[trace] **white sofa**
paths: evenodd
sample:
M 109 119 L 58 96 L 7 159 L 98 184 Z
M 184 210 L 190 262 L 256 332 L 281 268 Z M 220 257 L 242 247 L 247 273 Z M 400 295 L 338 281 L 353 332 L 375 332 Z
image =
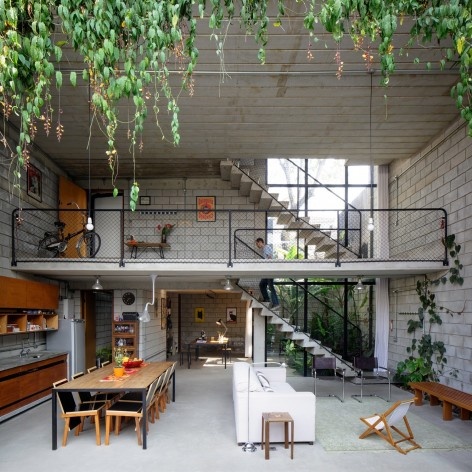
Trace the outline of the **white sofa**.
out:
M 261 367 L 243 362 L 234 362 L 233 367 L 233 396 L 236 430 L 237 444 L 243 444 L 247 442 L 261 443 L 262 412 L 288 412 L 294 420 L 294 442 L 306 442 L 313 444 L 315 440 L 315 395 L 311 392 L 296 392 L 286 381 L 286 368 L 278 366 L 274 367 Z M 284 442 L 284 435 L 283 424 L 271 424 L 270 429 L 270 442 Z M 264 378 L 268 381 L 269 387 L 261 385 L 267 383 Z

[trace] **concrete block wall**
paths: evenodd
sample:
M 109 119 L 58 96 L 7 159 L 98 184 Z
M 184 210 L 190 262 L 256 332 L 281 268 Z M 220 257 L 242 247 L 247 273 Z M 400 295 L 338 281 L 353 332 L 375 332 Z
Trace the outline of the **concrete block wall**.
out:
M 464 267 L 461 272 L 464 279 L 463 286 L 447 284 L 433 287 L 437 305 L 460 313 L 452 316 L 442 311 L 442 326 L 435 325 L 430 329 L 434 341 L 444 341 L 446 348 L 447 367 L 440 380 L 456 388 L 472 393 L 472 228 L 472 139 L 467 136 L 467 130 L 463 121 L 459 120 L 438 136 L 424 149 L 407 160 L 394 162 L 390 166 L 390 208 L 427 207 L 425 208 L 442 207 L 448 212 L 448 234 L 455 234 L 456 242 L 461 245 L 460 260 Z M 411 345 L 412 335 L 407 333 L 407 320 L 415 317 L 399 313 L 417 313 L 420 303 L 415 289 L 416 283 L 421 277 L 411 277 L 402 279 L 390 279 L 390 318 L 393 322 L 393 328 L 389 337 L 389 364 L 395 367 L 398 362 L 407 358 L 406 347 Z M 448 268 L 443 271 L 427 276 L 431 279 L 435 279 L 446 273 Z M 429 332 L 430 326 L 426 320 L 425 330 Z M 443 233 L 438 230 L 438 238 Z
M 242 300 L 240 292 L 231 292 L 229 293 L 216 293 L 212 294 L 212 298 L 208 297 L 206 293 L 190 294 L 181 294 L 180 299 L 181 327 L 180 325 L 182 343 L 188 343 L 193 341 L 200 336 L 201 330 L 205 331 L 208 341 L 213 337 L 217 340 L 218 333 L 225 330 L 215 324 L 221 318 L 226 324 L 228 328 L 226 335 L 231 341 L 240 343 L 244 341 L 246 320 L 246 302 Z M 237 312 L 237 323 L 226 322 L 227 308 L 236 308 Z M 196 308 L 203 308 L 204 312 L 204 322 L 196 322 L 195 311 Z
M 172 247 L 166 251 L 166 258 L 219 259 L 224 259 L 228 258 L 229 242 L 229 216 L 226 210 L 253 210 L 255 206 L 248 198 L 240 196 L 237 189 L 232 189 L 230 183 L 217 178 L 210 179 L 172 179 L 143 181 L 140 186 L 140 196 L 150 196 L 150 206 L 138 205 L 137 210 L 126 215 L 125 222 L 125 237 L 132 235 L 136 240 L 149 242 L 160 241 L 162 227 L 166 224 L 176 225 L 170 234 L 167 241 Z M 215 196 L 216 215 L 214 222 L 205 222 L 197 221 L 196 214 L 196 200 L 198 196 Z M 256 226 L 256 214 L 246 214 L 243 219 L 240 215 L 231 221 L 232 231 L 239 227 L 252 228 Z M 157 257 L 154 252 L 142 253 L 141 258 Z M 213 238 L 212 244 L 208 246 L 208 238 Z M 125 207 L 129 204 L 125 195 Z M 178 210 L 177 214 L 171 211 Z

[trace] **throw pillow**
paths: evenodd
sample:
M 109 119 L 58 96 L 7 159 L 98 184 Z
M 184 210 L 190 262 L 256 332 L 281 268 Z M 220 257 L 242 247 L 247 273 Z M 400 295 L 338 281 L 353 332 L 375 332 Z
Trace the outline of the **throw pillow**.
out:
M 274 392 L 274 390 L 270 387 L 263 387 L 265 393 L 266 392 Z
M 260 372 L 257 372 L 257 376 L 265 392 L 265 388 L 270 388 L 270 383 L 266 377 Z

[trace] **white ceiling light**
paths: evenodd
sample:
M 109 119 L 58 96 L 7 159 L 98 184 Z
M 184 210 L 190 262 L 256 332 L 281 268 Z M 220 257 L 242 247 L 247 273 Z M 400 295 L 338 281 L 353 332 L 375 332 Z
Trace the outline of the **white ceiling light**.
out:
M 96 281 L 92 286 L 92 290 L 95 291 L 99 291 L 103 290 L 103 286 L 101 284 L 99 280 L 99 278 L 101 277 L 97 276 Z
M 227 277 L 225 284 L 223 288 L 228 291 L 233 290 L 234 288 L 232 284 L 230 279 L 228 278 Z
M 157 277 L 157 275 L 155 274 L 151 274 L 150 276 L 152 280 L 153 293 L 152 296 L 152 302 L 147 302 L 143 311 L 142 315 L 138 317 L 139 321 L 144 322 L 149 322 L 150 320 L 150 316 L 148 310 L 148 306 L 150 305 L 154 305 L 155 299 L 155 281 Z
M 359 276 L 358 279 L 358 281 L 355 287 L 356 290 L 360 291 L 364 290 L 364 286 L 362 282 L 361 276 Z
M 368 231 L 373 231 L 374 229 L 374 221 L 372 217 L 369 217 L 368 223 L 367 227 Z

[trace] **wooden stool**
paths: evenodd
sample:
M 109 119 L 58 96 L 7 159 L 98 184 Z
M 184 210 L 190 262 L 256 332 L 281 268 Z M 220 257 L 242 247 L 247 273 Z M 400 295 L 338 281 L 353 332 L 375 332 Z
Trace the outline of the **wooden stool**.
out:
M 183 365 L 184 363 L 185 357 L 187 357 L 188 370 L 189 368 L 190 370 L 191 360 L 191 351 L 188 347 L 187 349 L 183 350 L 180 351 L 180 365 Z
M 288 427 L 291 423 L 291 431 L 290 435 L 291 443 L 291 459 L 293 459 L 294 439 L 294 421 L 290 414 L 286 412 L 268 412 L 262 414 L 262 434 L 261 449 L 264 449 L 265 445 L 265 459 L 268 460 L 269 459 L 270 437 L 269 439 L 270 425 L 272 423 L 284 423 L 284 433 L 285 449 L 288 449 L 289 445 Z
M 229 347 L 225 348 L 223 346 L 222 351 L 222 361 L 223 363 L 225 358 L 231 362 L 231 356 L 232 348 Z

